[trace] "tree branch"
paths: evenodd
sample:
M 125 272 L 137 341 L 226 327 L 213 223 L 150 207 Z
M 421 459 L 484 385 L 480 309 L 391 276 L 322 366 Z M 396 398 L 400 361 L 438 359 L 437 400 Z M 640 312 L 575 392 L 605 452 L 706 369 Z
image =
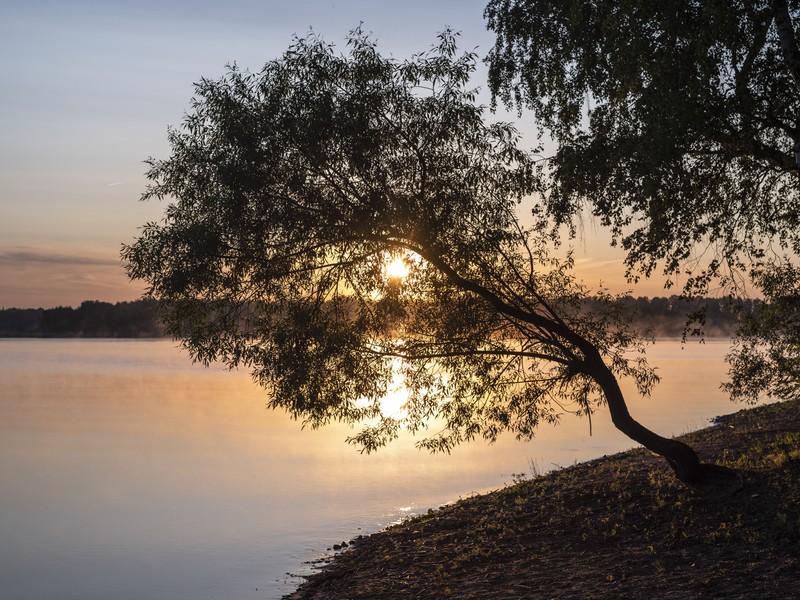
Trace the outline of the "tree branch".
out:
M 772 7 L 776 29 L 779 37 L 785 65 L 791 75 L 799 94 L 800 92 L 800 53 L 789 11 L 787 0 L 772 0 Z M 795 168 L 800 170 L 800 136 L 794 135 L 794 154 Z M 800 126 L 800 116 L 796 116 L 796 121 Z

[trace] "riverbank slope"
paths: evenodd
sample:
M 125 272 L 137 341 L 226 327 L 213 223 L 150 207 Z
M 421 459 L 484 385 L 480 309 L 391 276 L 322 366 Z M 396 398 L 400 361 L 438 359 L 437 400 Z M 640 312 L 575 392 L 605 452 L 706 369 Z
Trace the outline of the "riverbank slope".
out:
M 294 600 L 321 599 L 472 598 L 662 598 L 793 598 L 800 587 L 800 400 L 743 410 L 719 419 L 714 426 L 680 437 L 695 448 L 703 461 L 733 468 L 737 473 L 697 489 L 678 483 L 661 459 L 639 449 L 603 458 L 525 480 L 492 493 L 471 497 L 357 540 L 287 598 Z

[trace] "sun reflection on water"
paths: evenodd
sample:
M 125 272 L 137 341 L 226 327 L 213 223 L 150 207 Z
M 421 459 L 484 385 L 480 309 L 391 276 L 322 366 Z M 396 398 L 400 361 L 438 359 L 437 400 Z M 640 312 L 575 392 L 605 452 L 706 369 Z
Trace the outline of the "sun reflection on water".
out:
M 396 359 L 393 363 L 393 380 L 386 394 L 380 401 L 380 409 L 383 416 L 398 419 L 404 419 L 408 414 L 406 406 L 409 399 L 409 391 L 405 384 L 405 380 L 399 371 L 400 365 L 400 361 Z

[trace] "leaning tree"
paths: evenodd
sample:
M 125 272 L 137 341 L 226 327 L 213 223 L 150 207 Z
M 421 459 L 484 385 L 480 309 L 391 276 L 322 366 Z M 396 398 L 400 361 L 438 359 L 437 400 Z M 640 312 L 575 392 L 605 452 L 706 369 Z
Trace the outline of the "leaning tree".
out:
M 668 460 L 680 480 L 695 483 L 705 472 L 692 448 L 655 434 L 631 418 L 616 377 L 631 376 L 644 394 L 657 379 L 641 355 L 642 343 L 602 291 L 595 294 L 602 302 L 587 303 L 588 291 L 570 274 L 571 258 L 555 259 L 546 212 L 524 227 L 517 215 L 520 202 L 535 202 L 538 178 L 535 157 L 518 148 L 518 136 L 511 124 L 487 122 L 467 83 L 476 66 L 474 53 L 458 54 L 454 36 L 447 31 L 432 50 L 402 62 L 380 56 L 373 41 L 357 30 L 348 39 L 348 53 L 340 54 L 316 36 L 296 40 L 284 55 L 255 75 L 232 68 L 222 79 L 197 83 L 195 100 L 180 129 L 170 131 L 171 157 L 151 161 L 146 198 L 170 199 L 163 221 L 147 224 L 137 239 L 122 250 L 129 276 L 146 281 L 149 296 L 159 299 L 168 329 L 198 361 L 248 367 L 269 396 L 269 404 L 315 427 L 337 420 L 363 425 L 350 440 L 369 452 L 397 436 L 402 426 L 419 436 L 418 446 L 437 451 L 474 438 L 494 439 L 504 430 L 529 439 L 540 421 L 556 421 L 565 410 L 587 415 L 606 404 L 616 428 Z M 400 412 L 383 414 L 380 402 L 400 380 L 407 396 Z M 394 277 L 386 266 L 397 259 L 405 263 L 408 275 Z
M 496 100 L 530 111 L 555 148 L 548 161 L 546 203 L 555 219 L 570 223 L 586 204 L 613 231 L 615 241 L 626 250 L 629 274 L 634 278 L 661 268 L 670 283 L 682 276 L 685 294 L 704 294 L 716 287 L 735 295 L 746 289 L 748 279 L 758 285 L 770 308 L 745 317 L 731 371 L 734 396 L 756 398 L 759 392 L 798 389 L 780 382 L 786 379 L 800 380 L 798 288 L 783 284 L 796 277 L 800 252 L 800 46 L 796 32 L 800 3 L 796 0 L 677 0 L 669 2 L 600 0 L 596 1 L 490 0 L 485 12 L 488 26 L 497 36 L 488 58 L 490 86 Z

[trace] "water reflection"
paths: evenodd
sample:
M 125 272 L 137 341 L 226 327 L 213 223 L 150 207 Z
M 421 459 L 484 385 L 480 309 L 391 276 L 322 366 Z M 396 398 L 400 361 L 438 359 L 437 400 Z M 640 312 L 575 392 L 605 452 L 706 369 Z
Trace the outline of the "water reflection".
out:
M 374 455 L 363 455 L 342 441 L 354 432 L 346 425 L 306 431 L 284 414 L 266 410 L 264 395 L 251 384 L 248 374 L 195 367 L 168 342 L 0 340 L 0 582 L 9 598 L 254 598 L 277 597 L 288 589 L 285 575 L 329 546 L 363 532 L 375 530 L 406 515 L 511 481 L 511 474 L 528 471 L 530 458 L 543 470 L 630 447 L 632 443 L 614 429 L 604 412 L 594 417 L 592 438 L 586 421 L 567 416 L 559 427 L 544 427 L 532 443 L 522 444 L 507 436 L 491 447 L 479 442 L 456 448 L 451 456 L 418 453 L 409 434 Z M 659 343 L 650 353 L 664 378 L 652 398 L 631 401 L 632 414 L 664 435 L 676 434 L 705 425 L 708 417 L 736 410 L 718 390 L 727 343 L 682 348 L 676 343 Z

